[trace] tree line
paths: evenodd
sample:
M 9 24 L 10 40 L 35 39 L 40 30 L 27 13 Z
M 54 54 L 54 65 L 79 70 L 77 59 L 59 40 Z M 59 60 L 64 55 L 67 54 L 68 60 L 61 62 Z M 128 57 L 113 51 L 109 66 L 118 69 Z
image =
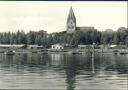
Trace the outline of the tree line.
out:
M 58 43 L 63 44 L 67 44 L 72 46 L 76 46 L 80 44 L 86 44 L 86 45 L 90 44 L 95 43 L 99 45 L 103 44 L 106 45 L 114 44 L 121 45 L 128 45 L 128 28 L 122 27 L 121 27 L 117 29 L 119 30 L 114 31 L 111 29 L 107 29 L 104 31 L 98 31 L 97 29 L 93 29 L 81 31 L 79 30 L 72 34 L 67 34 L 66 31 L 54 33 L 49 34 L 45 31 L 43 30 L 37 31 L 39 32 L 31 31 L 27 33 L 26 33 L 22 30 L 20 31 L 19 29 L 16 33 L 12 32 L 8 32 L 0 33 L 0 44 L 18 44 L 35 45 L 33 44 L 39 45 L 43 45 L 45 47 L 49 47 L 54 44 Z

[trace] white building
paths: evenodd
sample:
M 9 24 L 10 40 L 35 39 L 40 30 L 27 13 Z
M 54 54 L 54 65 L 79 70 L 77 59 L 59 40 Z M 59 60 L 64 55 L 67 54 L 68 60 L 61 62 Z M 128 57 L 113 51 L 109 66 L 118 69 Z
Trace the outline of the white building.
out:
M 42 45 L 38 46 L 40 45 L 28 45 L 28 47 L 26 48 L 31 49 L 43 49 L 43 46 Z
M 51 49 L 54 49 L 59 50 L 64 49 L 64 46 L 59 44 L 55 44 L 51 46 Z

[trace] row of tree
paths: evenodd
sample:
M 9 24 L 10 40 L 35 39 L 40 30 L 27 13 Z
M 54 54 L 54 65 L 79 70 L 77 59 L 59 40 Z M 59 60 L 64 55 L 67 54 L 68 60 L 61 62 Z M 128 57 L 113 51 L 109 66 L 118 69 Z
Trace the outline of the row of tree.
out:
M 56 44 L 56 43 L 72 45 L 87 44 L 92 44 L 94 42 L 97 44 L 117 44 L 128 45 L 128 28 L 122 27 L 121 27 L 116 31 L 114 31 L 110 29 L 106 29 L 105 31 L 99 31 L 95 29 L 86 30 L 82 31 L 79 30 L 72 34 L 67 34 L 66 31 L 57 33 L 55 33 L 49 34 L 45 32 L 47 31 L 42 30 L 37 32 L 33 31 L 31 31 L 28 33 L 24 33 L 24 31 L 19 31 L 19 30 L 15 33 L 10 32 L 0 33 L 0 44 L 30 44 L 34 45 L 35 44 L 42 45 L 46 47 L 50 47 L 52 44 Z

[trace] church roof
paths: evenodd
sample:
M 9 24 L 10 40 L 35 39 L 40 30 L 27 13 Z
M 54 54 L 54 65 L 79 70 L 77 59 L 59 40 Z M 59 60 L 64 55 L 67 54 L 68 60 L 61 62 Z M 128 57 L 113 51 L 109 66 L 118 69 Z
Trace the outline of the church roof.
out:
M 72 7 L 70 7 L 70 10 L 68 15 L 67 22 L 71 19 L 76 23 L 76 20 L 75 15 L 73 11 Z
M 85 26 L 83 27 L 76 27 L 76 30 L 84 31 L 85 32 L 90 30 L 94 30 L 95 28 L 91 26 L 89 27 L 90 26 Z

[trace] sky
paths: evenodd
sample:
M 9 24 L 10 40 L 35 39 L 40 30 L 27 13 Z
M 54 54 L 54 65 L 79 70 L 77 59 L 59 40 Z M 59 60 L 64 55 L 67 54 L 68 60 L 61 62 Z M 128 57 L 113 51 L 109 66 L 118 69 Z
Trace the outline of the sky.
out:
M 111 29 L 116 30 L 120 27 L 127 27 L 127 14 L 128 16 L 127 9 L 127 1 L 0 1 L 0 32 L 6 32 L 10 31 L 11 32 L 15 32 L 18 30 L 24 30 L 25 32 L 29 32 L 30 30 L 35 31 L 44 30 L 48 32 L 48 33 L 65 31 L 66 29 L 66 24 L 67 18 L 69 11 L 71 5 L 75 14 L 77 26 L 93 26 L 100 31 L 104 31 L 106 29 Z

